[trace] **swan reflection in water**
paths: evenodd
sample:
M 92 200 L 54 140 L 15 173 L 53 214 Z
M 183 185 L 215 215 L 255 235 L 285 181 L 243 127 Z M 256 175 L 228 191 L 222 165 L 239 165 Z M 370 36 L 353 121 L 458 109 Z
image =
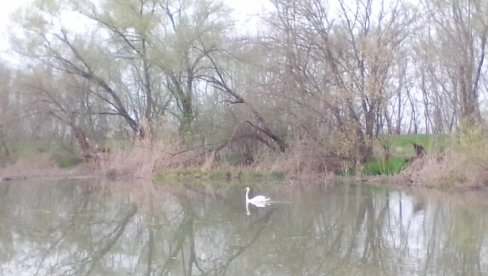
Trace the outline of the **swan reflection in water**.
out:
M 249 204 L 254 205 L 254 206 L 259 208 L 263 208 L 271 204 L 270 202 L 270 198 L 262 195 L 258 195 L 251 198 L 249 198 L 249 193 L 251 189 L 250 187 L 247 187 L 245 188 L 246 192 L 246 214 L 249 215 L 250 215 L 249 206 Z

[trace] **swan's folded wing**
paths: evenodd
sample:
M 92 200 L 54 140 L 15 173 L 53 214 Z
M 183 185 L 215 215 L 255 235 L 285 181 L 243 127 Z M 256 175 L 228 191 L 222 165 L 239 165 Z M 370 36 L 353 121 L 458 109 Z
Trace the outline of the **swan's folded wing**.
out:
M 258 202 L 262 202 L 269 201 L 270 199 L 269 197 L 261 196 L 263 195 L 258 195 L 251 199 L 251 201 Z

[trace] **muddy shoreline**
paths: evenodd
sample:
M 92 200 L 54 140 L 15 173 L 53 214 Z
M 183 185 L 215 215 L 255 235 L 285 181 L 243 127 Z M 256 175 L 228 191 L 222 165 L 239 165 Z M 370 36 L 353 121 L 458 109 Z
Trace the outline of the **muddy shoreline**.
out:
M 392 176 L 338 176 L 327 174 L 301 175 L 293 175 L 285 177 L 282 183 L 290 185 L 321 185 L 350 184 L 376 186 L 391 186 L 405 189 L 416 188 L 464 191 L 477 191 L 479 190 L 488 191 L 488 187 L 483 185 L 475 186 L 468 186 L 446 187 L 435 185 L 428 185 L 428 183 L 423 183 L 408 173 L 404 172 L 400 174 Z M 83 163 L 74 167 L 66 168 L 61 168 L 55 165 L 21 164 L 13 164 L 0 167 L 0 183 L 5 182 L 19 180 L 26 180 L 35 178 L 40 179 L 86 179 L 106 176 L 96 172 L 88 163 Z M 121 176 L 114 178 L 129 178 Z
M 72 179 L 79 178 L 79 179 L 96 177 L 97 175 L 93 170 L 88 164 L 81 164 L 74 167 L 68 168 L 60 168 L 55 165 L 21 164 L 13 164 L 0 167 L 0 182 L 12 181 L 17 180 L 24 180 L 36 178 L 51 179 L 59 179 L 68 178 Z

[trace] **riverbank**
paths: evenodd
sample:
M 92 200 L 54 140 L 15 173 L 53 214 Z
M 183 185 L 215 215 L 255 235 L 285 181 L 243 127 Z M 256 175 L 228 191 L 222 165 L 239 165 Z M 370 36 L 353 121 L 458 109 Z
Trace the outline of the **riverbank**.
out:
M 227 168 L 204 169 L 196 168 L 176 169 L 158 173 L 148 178 L 160 184 L 176 182 L 190 182 L 194 181 L 205 182 L 209 181 L 228 182 L 256 182 L 277 181 L 294 185 L 303 185 L 306 183 L 311 185 L 346 184 L 383 185 L 391 185 L 407 187 L 416 186 L 425 186 L 418 183 L 413 183 L 411 179 L 405 175 L 384 176 L 380 175 L 370 176 L 363 175 L 359 176 L 343 176 L 331 174 L 298 174 L 288 175 L 280 171 L 264 172 L 247 168 Z M 0 168 L 0 181 L 6 181 L 39 178 L 51 179 L 72 178 L 84 178 L 107 177 L 116 179 L 131 178 L 126 176 L 107 175 L 101 172 L 95 171 L 91 165 L 86 163 L 82 163 L 72 167 L 66 168 L 59 167 L 54 164 L 48 164 L 22 163 L 6 165 Z
M 60 167 L 57 162 L 40 159 L 32 159 L 28 162 L 17 162 L 13 164 L 3 164 L 0 168 L 0 180 L 5 181 L 20 179 L 45 178 L 82 178 L 105 177 L 112 179 L 146 179 L 162 184 L 166 183 L 217 182 L 221 183 L 240 182 L 260 183 L 274 181 L 299 185 L 326 184 L 391 185 L 410 188 L 419 187 L 423 188 L 447 190 L 488 190 L 488 172 L 478 158 L 474 158 L 470 155 L 466 155 L 450 150 L 442 153 L 427 155 L 414 161 L 405 169 L 389 175 L 368 175 L 363 168 L 359 172 L 346 175 L 332 172 L 326 173 L 295 172 L 283 170 L 265 169 L 265 167 L 217 165 L 211 166 L 198 166 L 155 169 L 155 166 L 150 166 L 142 172 L 137 171 L 145 165 L 142 161 L 136 164 L 131 161 L 119 161 L 114 164 L 123 164 L 123 169 L 113 166 L 98 168 L 93 164 L 83 162 L 70 167 Z
M 53 178 L 57 179 L 64 178 L 87 178 L 96 177 L 97 175 L 93 170 L 89 164 L 83 163 L 67 168 L 62 168 L 53 163 L 51 164 L 42 162 L 36 163 L 24 163 L 8 164 L 0 167 L 0 181 L 6 181 L 22 179 L 43 178 Z

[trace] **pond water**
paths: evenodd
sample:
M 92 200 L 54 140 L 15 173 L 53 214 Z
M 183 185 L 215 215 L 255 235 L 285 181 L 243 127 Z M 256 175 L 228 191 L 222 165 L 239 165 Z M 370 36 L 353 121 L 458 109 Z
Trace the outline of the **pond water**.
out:
M 479 275 L 488 273 L 488 202 L 484 193 L 451 193 L 435 191 L 404 191 L 386 187 L 372 187 L 361 185 L 287 185 L 278 183 L 254 186 L 255 190 L 261 191 L 273 198 L 273 203 L 263 208 L 245 207 L 243 186 L 239 185 L 203 185 L 199 184 L 158 186 L 147 183 L 110 183 L 100 180 L 66 181 L 39 180 L 38 181 L 0 183 L 0 275 Z

